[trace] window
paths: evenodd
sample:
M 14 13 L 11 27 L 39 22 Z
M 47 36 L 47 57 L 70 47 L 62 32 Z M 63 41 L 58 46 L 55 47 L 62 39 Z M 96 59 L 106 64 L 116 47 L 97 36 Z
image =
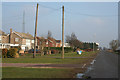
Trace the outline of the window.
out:
M 18 42 L 19 40 L 19 38 L 15 38 L 15 42 Z
M 48 41 L 45 43 L 48 44 Z
M 32 40 L 32 43 L 34 43 L 34 40 Z
M 26 43 L 30 43 L 30 40 L 28 39 L 26 39 Z

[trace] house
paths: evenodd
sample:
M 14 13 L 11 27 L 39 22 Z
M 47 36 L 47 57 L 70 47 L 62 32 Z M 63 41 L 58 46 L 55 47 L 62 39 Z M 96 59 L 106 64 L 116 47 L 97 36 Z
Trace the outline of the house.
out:
M 34 38 L 31 34 L 27 33 L 22 33 L 14 31 L 13 32 L 11 28 L 10 31 L 9 42 L 11 47 L 16 47 L 20 46 L 22 50 L 26 50 L 25 51 L 30 49 L 34 47 Z
M 37 37 L 37 49 L 43 49 L 43 47 L 46 47 L 46 40 L 48 40 L 43 37 Z
M 69 43 L 64 43 L 64 47 L 71 47 Z
M 56 40 L 54 38 L 48 37 L 46 40 L 46 47 L 56 47 Z
M 60 40 L 56 40 L 56 47 L 61 47 L 62 45 L 62 41 Z
M 120 53 L 120 48 L 119 46 L 116 50 L 116 51 Z
M 57 40 L 53 38 L 49 37 L 46 39 L 42 37 L 37 37 L 37 42 L 38 50 L 41 46 L 48 47 L 61 47 L 62 45 L 62 44 L 61 40 Z
M 9 34 L 5 34 L 5 31 L 4 33 L 1 29 L 0 32 L 0 49 L 7 48 L 11 47 L 9 45 Z
M 6 33 L 0 30 L 0 43 L 9 43 L 9 34 L 4 34 Z

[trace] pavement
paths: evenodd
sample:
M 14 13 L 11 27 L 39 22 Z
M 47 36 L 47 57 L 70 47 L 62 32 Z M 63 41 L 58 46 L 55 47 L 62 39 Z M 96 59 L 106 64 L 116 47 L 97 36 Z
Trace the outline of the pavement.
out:
M 118 55 L 116 54 L 110 53 L 106 51 L 101 51 L 97 56 L 95 60 L 94 61 L 94 62 L 91 66 L 91 68 L 89 68 L 90 70 L 84 74 L 87 76 L 90 76 L 92 78 L 118 78 Z

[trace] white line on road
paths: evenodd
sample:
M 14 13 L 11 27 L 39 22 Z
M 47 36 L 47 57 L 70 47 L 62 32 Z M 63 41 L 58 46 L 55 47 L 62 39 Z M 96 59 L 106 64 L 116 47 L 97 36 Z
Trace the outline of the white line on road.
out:
M 81 67 L 83 68 L 87 65 L 85 64 Z

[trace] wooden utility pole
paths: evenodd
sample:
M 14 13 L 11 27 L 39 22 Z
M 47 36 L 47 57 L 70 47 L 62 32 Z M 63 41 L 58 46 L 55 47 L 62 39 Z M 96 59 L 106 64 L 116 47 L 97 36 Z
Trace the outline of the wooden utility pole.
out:
M 38 4 L 37 2 L 36 14 L 36 20 L 35 25 L 35 29 L 34 42 L 34 51 L 33 58 L 35 58 L 36 52 L 36 41 L 37 29 L 37 24 L 38 12 Z
M 64 59 L 64 6 L 62 6 L 62 59 Z

